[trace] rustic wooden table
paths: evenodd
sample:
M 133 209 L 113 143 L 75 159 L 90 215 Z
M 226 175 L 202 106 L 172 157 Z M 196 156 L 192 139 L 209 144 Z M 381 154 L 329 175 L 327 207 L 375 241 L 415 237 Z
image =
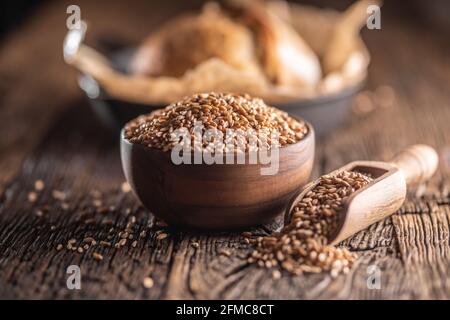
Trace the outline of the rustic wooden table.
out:
M 279 280 L 272 279 L 270 271 L 247 265 L 245 258 L 250 249 L 239 234 L 195 234 L 178 232 L 156 225 L 151 215 L 139 206 L 132 194 L 120 191 L 123 178 L 116 138 L 101 127 L 76 85 L 76 73 L 63 63 L 61 53 L 67 2 L 57 1 L 44 6 L 22 26 L 4 40 L 0 49 L 0 298 L 123 298 L 130 299 L 179 298 L 338 298 L 342 299 L 391 298 L 450 298 L 450 252 L 449 235 L 450 207 L 450 89 L 449 42 L 436 32 L 399 19 L 383 19 L 383 30 L 366 32 L 365 37 L 373 55 L 368 88 L 389 85 L 395 90 L 395 103 L 363 116 L 353 116 L 345 127 L 318 142 L 315 176 L 357 159 L 386 159 L 407 145 L 420 142 L 430 144 L 438 149 L 441 160 L 439 170 L 431 182 L 413 194 L 398 213 L 349 239 L 344 244 L 360 255 L 357 265 L 348 275 L 333 280 L 326 274 L 305 275 L 297 277 L 285 275 Z M 79 1 L 83 17 L 92 23 L 92 39 L 101 34 L 123 36 L 136 41 L 170 12 L 145 1 L 136 2 L 132 10 L 123 10 L 119 2 L 109 2 L 107 7 L 97 1 Z M 111 227 L 123 230 L 131 215 L 137 217 L 136 233 L 147 230 L 133 248 L 131 240 L 122 249 L 108 248 L 98 249 L 105 259 L 97 261 L 92 258 L 92 249 L 82 253 L 56 249 L 58 244 L 66 244 L 69 239 L 106 238 Z M 66 267 L 77 264 L 81 269 L 81 290 L 68 290 Z M 381 271 L 381 289 L 367 288 L 367 267 L 377 265 Z M 270 225 L 254 229 L 254 233 L 265 234 L 280 225 L 277 221 Z M 34 182 L 41 178 L 45 185 L 44 189 L 33 194 Z M 153 288 L 145 288 L 142 281 L 148 275 L 154 280 Z M 94 210 L 92 205 L 101 203 L 105 210 Z M 169 233 L 166 239 L 157 236 L 163 232 Z

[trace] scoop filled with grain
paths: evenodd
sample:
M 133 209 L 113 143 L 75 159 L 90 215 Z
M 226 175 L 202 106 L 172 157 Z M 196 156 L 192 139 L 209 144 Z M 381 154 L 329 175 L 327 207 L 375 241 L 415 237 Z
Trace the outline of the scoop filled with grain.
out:
M 414 145 L 401 152 L 389 162 L 367 161 L 356 161 L 321 177 L 307 185 L 291 202 L 286 212 L 284 227 L 277 233 L 262 237 L 254 237 L 250 234 L 243 234 L 247 242 L 255 245 L 247 261 L 266 268 L 274 268 L 279 279 L 281 269 L 294 274 L 329 272 L 333 278 L 342 273 L 348 273 L 356 260 L 357 255 L 342 247 L 336 247 L 340 242 L 372 224 L 396 212 L 404 202 L 407 188 L 411 188 L 427 181 L 435 172 L 439 160 L 434 149 L 425 145 Z

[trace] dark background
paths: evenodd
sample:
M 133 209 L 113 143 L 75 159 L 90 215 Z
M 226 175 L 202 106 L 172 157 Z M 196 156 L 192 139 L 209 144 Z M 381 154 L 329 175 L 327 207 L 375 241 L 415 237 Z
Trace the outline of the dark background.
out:
M 430 0 L 426 1 L 420 0 L 403 1 L 385 0 L 382 13 L 385 14 L 393 14 L 400 18 L 409 18 L 416 19 L 418 23 L 426 23 L 437 28 L 437 30 L 450 29 L 450 1 L 444 0 Z M 53 0 L 11 0 L 9 1 L 0 1 L 0 37 L 4 36 L 7 32 L 17 27 L 36 10 L 39 5 Z M 350 0 L 298 0 L 294 2 L 310 4 L 321 7 L 330 7 L 342 10 L 354 1 Z M 133 0 L 123 1 L 127 6 L 132 5 Z M 199 3 L 204 2 L 196 0 L 191 2 Z M 75 0 L 72 4 L 76 4 Z M 97 1 L 104 1 L 102 0 L 94 0 Z

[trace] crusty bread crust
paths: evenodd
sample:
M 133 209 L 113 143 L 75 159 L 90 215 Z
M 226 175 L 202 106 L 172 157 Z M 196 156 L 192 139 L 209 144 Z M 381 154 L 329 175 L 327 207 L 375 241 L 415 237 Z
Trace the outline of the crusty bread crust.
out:
M 131 64 L 132 73 L 154 76 L 164 76 L 181 77 L 189 70 L 211 58 L 219 58 L 229 65 L 241 70 L 247 70 L 255 72 L 260 72 L 254 50 L 255 46 L 251 32 L 244 26 L 228 18 L 219 8 L 205 10 L 199 14 L 187 14 L 178 17 L 168 22 L 158 31 L 152 34 L 147 38 L 134 57 Z
M 269 83 L 289 87 L 313 87 L 321 80 L 321 73 L 320 62 L 314 53 L 290 25 L 275 15 L 260 4 L 239 4 L 231 4 L 223 8 L 216 5 L 205 7 L 201 13 L 192 13 L 179 16 L 171 20 L 146 39 L 132 60 L 130 68 L 133 74 L 146 75 L 156 77 L 160 76 L 181 77 L 188 71 L 209 59 L 218 58 L 230 66 L 239 70 L 249 72 L 261 77 Z

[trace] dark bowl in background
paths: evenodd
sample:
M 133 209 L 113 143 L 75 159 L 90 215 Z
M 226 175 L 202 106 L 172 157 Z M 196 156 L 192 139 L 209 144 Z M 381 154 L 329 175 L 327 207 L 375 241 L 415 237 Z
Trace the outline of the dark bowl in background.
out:
M 277 104 L 270 104 L 280 109 L 285 111 L 294 116 L 303 118 L 314 126 L 317 136 L 321 137 L 343 125 L 349 116 L 354 98 L 358 92 L 362 89 L 364 82 L 358 84 L 347 88 L 339 92 L 327 95 L 319 96 L 312 99 L 307 99 Z
M 293 115 L 304 119 L 313 125 L 315 129 L 317 137 L 321 137 L 334 130 L 344 124 L 350 111 L 353 99 L 363 86 L 363 82 L 359 84 L 345 89 L 339 92 L 310 99 L 305 99 L 284 103 L 269 103 L 272 105 Z M 129 102 L 115 99 L 109 96 L 93 78 L 87 75 L 81 75 L 79 78 L 79 84 L 87 96 L 95 112 L 103 124 L 117 132 L 130 120 L 142 114 L 146 114 L 158 109 L 165 107 L 165 105 L 147 105 Z M 127 65 L 135 49 L 126 48 L 107 52 L 107 55 L 115 68 L 122 72 L 127 73 Z
M 166 105 L 150 105 L 142 104 L 120 100 L 111 97 L 103 90 L 98 82 L 89 75 L 83 74 L 79 76 L 78 82 L 81 89 L 85 92 L 94 111 L 100 120 L 106 127 L 115 131 L 119 132 L 126 123 L 140 115 L 145 114 L 164 107 Z M 128 73 L 127 66 L 129 61 L 134 53 L 134 49 L 124 48 L 119 45 L 101 42 L 101 45 L 112 63 L 114 68 L 119 71 L 124 73 Z
M 118 133 L 126 123 L 142 114 L 146 114 L 166 106 L 160 105 L 148 105 L 129 102 L 112 98 L 102 90 L 100 85 L 92 77 L 85 75 L 81 75 L 79 78 L 79 85 L 85 92 L 95 113 L 104 126 Z

